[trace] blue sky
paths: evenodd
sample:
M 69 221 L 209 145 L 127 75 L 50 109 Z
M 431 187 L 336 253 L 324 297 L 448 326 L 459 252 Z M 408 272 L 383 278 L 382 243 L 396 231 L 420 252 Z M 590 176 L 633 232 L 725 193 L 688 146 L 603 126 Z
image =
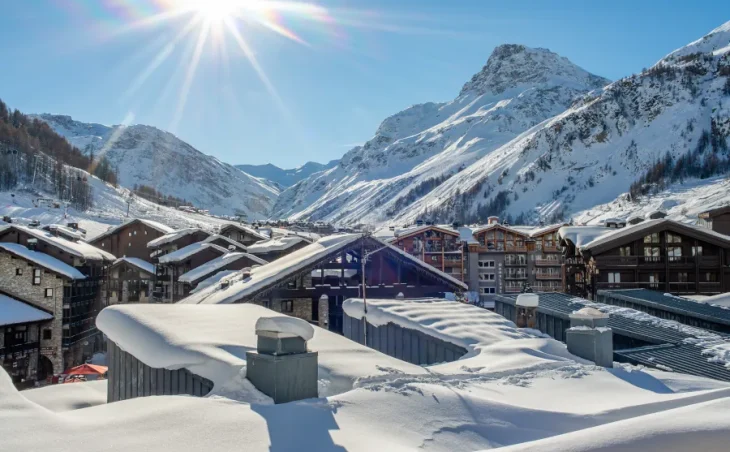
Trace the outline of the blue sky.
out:
M 259 24 L 239 22 L 239 30 L 280 98 L 276 102 L 230 33 L 222 33 L 228 58 L 209 39 L 201 51 L 200 63 L 192 79 L 187 76 L 200 26 L 175 45 L 170 44 L 190 18 L 185 16 L 123 32 L 131 24 L 165 10 L 158 6 L 168 0 L 27 0 L 3 3 L 0 19 L 0 99 L 27 113 L 46 112 L 68 114 L 81 121 L 115 124 L 128 120 L 170 130 L 205 153 L 230 163 L 273 164 L 290 168 L 311 160 L 322 162 L 338 158 L 351 147 L 369 139 L 384 118 L 415 103 L 453 99 L 463 84 L 483 66 L 494 47 L 505 42 L 552 49 L 593 73 L 616 79 L 651 65 L 667 53 L 703 35 L 730 18 L 730 2 L 705 0 L 700 8 L 687 1 L 624 1 L 598 2 L 576 1 L 406 0 L 320 0 L 312 2 L 330 12 L 323 21 L 322 14 L 277 13 L 284 20 L 272 23 L 285 26 L 307 44 L 301 44 Z M 186 85 L 190 87 L 186 102 L 180 102 Z

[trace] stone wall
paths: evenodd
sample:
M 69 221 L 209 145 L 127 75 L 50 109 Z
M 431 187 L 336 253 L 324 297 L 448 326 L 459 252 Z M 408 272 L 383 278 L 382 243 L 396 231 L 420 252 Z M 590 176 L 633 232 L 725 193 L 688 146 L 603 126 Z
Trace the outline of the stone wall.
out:
M 325 329 L 328 329 L 329 321 L 329 298 L 321 298 L 318 302 L 318 317 L 319 315 L 318 324 L 319 326 Z
M 0 252 L 0 286 L 6 292 L 52 313 L 55 319 L 40 325 L 40 341 L 41 353 L 49 358 L 53 364 L 54 373 L 61 373 L 64 368 L 62 345 L 63 330 L 62 328 L 64 279 L 52 273 L 43 271 L 41 275 L 41 285 L 32 285 L 33 271 L 33 265 L 24 260 L 5 252 Z M 43 332 L 46 328 L 51 330 L 51 339 L 43 339 Z M 47 298 L 44 291 L 48 288 L 53 289 L 53 296 Z M 17 276 L 17 269 L 21 269 L 22 274 Z

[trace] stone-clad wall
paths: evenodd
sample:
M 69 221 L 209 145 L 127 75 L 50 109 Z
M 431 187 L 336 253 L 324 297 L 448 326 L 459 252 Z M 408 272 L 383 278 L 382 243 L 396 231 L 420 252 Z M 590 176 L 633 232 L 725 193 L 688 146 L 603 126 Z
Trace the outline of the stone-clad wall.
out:
M 0 252 L 0 287 L 10 295 L 14 295 L 54 314 L 54 320 L 41 324 L 39 333 L 42 354 L 50 359 L 53 364 L 54 373 L 61 373 L 64 369 L 62 346 L 63 293 L 64 279 L 52 273 L 44 271 L 41 275 L 41 285 L 32 285 L 33 265 L 24 260 L 5 252 Z M 43 332 L 46 329 L 52 329 L 51 340 L 43 340 Z M 53 288 L 53 297 L 45 298 L 45 288 Z M 22 269 L 22 275 L 16 275 L 16 269 Z

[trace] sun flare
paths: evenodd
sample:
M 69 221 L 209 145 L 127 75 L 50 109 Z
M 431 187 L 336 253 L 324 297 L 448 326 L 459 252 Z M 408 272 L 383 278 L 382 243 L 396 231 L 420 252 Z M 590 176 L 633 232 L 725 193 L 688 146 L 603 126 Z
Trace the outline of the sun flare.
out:
M 189 0 L 189 7 L 206 19 L 210 21 L 220 22 L 231 17 L 247 3 L 245 0 Z

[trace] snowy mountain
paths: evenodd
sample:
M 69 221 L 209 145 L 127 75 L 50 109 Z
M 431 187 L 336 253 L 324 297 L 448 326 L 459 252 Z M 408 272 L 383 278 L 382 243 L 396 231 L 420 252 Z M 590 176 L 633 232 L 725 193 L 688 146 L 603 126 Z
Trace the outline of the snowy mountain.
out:
M 247 174 L 234 167 L 203 153 L 169 133 L 147 125 L 115 126 L 83 123 L 66 116 L 44 114 L 36 117 L 45 121 L 58 133 L 66 138 L 71 144 L 88 153 L 92 152 L 97 156 L 104 155 L 117 170 L 121 185 L 130 188 L 136 184 L 150 186 L 165 194 L 188 200 L 198 207 L 208 209 L 215 214 L 233 214 L 238 211 L 245 212 L 250 219 L 266 218 L 279 193 L 278 189 L 265 181 Z
M 246 164 L 236 165 L 234 166 L 252 176 L 264 179 L 285 188 L 291 186 L 313 174 L 336 166 L 339 160 L 333 160 L 325 164 L 310 161 L 297 168 L 289 169 L 282 169 L 272 164 L 258 165 L 248 165 Z
M 673 169 L 684 180 L 712 175 L 712 166 L 728 158 L 730 127 L 730 21 L 702 38 L 666 56 L 649 69 L 584 95 L 587 90 L 600 86 L 602 81 L 548 51 L 514 46 L 498 47 L 483 70 L 467 83 L 457 99 L 447 104 L 417 105 L 386 120 L 369 143 L 348 153 L 338 167 L 299 183 L 282 193 L 274 211 L 285 216 L 324 219 L 346 223 L 408 223 L 420 217 L 433 220 L 471 222 L 485 219 L 489 214 L 506 215 L 519 221 L 554 220 L 616 199 L 668 155 L 673 162 L 689 161 L 702 172 Z
M 370 141 L 349 151 L 334 168 L 315 174 L 284 191 L 275 206 L 273 216 L 329 220 L 341 223 L 377 223 L 409 213 L 417 201 L 524 131 L 562 112 L 585 93 L 602 87 L 610 81 L 589 73 L 549 50 L 528 48 L 520 45 L 502 45 L 495 49 L 484 68 L 466 83 L 456 99 L 445 103 L 430 103 L 415 105 L 386 119 Z

